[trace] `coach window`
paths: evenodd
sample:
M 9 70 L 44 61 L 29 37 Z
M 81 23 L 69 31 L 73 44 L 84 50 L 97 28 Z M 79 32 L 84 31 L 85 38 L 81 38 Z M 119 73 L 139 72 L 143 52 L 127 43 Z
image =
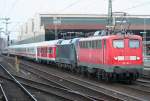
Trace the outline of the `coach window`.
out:
M 45 46 L 45 51 L 43 52 L 47 53 L 47 48 Z
M 132 48 L 139 48 L 140 44 L 139 40 L 129 40 L 129 47 Z
M 113 40 L 113 47 L 116 48 L 124 48 L 124 41 L 122 40 Z
M 43 48 L 41 48 L 41 52 L 43 55 Z
M 50 47 L 48 52 L 51 54 L 52 52 L 52 48 Z

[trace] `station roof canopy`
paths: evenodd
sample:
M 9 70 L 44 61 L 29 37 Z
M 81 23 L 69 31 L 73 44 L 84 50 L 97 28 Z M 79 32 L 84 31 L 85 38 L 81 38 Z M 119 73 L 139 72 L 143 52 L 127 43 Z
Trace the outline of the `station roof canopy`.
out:
M 105 14 L 39 14 L 38 16 L 40 19 L 40 25 L 42 26 L 44 25 L 46 29 L 50 29 L 48 30 L 55 29 L 57 27 L 59 29 L 86 29 L 104 29 L 107 24 L 107 15 Z M 126 18 L 121 18 L 120 16 L 116 16 L 114 17 L 115 21 L 121 21 L 126 19 L 130 24 L 130 28 L 128 29 L 135 30 L 143 30 L 145 28 L 146 30 L 150 30 L 150 15 L 127 15 Z

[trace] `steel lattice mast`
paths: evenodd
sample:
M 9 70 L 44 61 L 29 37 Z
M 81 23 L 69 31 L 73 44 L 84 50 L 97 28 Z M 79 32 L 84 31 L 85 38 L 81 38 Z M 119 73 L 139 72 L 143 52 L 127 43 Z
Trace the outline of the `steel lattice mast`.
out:
M 112 26 L 113 24 L 112 11 L 112 0 L 109 0 L 108 5 L 108 19 L 107 26 Z

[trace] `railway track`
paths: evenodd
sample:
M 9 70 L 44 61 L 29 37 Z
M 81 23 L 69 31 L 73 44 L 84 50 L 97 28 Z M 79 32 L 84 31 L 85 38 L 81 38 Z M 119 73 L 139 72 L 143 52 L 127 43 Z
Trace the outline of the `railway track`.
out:
M 120 92 L 115 91 L 111 89 L 106 88 L 98 86 L 96 86 L 92 84 L 79 80 L 74 80 L 74 81 L 70 79 L 69 80 L 69 81 L 63 78 L 51 73 L 50 75 L 48 72 L 35 68 L 27 64 L 22 64 L 25 65 L 29 67 L 30 67 L 30 70 L 26 70 L 29 72 L 34 71 L 37 71 L 33 73 L 39 72 L 38 73 L 45 75 L 45 77 L 56 78 L 54 79 L 50 79 L 57 82 L 58 81 L 64 82 L 63 83 L 64 87 L 66 84 L 67 87 L 67 85 L 71 87 L 69 88 L 73 87 L 71 88 L 80 88 L 81 91 L 80 92 L 86 89 L 89 89 L 93 91 L 91 92 L 92 91 L 88 91 L 90 94 L 94 92 L 93 96 L 94 95 L 98 97 L 102 97 L 99 95 L 102 95 L 103 99 L 106 99 L 105 96 L 108 96 L 113 98 L 113 100 L 127 100 L 127 99 L 132 101 L 136 101 L 140 100 L 138 101 L 142 100 L 142 99 L 134 97 L 135 96 L 131 96 L 127 94 L 124 94 Z M 82 92 L 85 94 L 90 95 L 85 92 Z M 75 83 L 78 86 L 76 87 L 75 87 Z M 98 88 L 99 90 L 96 89 Z M 78 89 L 74 89 L 76 90 Z M 32 70 L 31 68 L 32 67 Z M 64 84 L 65 82 L 65 85 Z M 34 68 L 34 70 L 33 69 Z
M 56 70 L 53 71 L 52 69 L 49 70 L 49 67 L 46 67 L 40 64 L 34 64 L 30 62 L 24 61 L 22 62 L 22 65 L 24 65 L 24 66 L 21 66 L 21 69 L 25 70 L 26 72 L 30 72 L 31 74 L 33 74 L 33 70 L 35 73 L 34 74 L 37 74 L 38 75 L 41 74 L 41 77 L 45 78 L 45 79 L 48 79 L 46 78 L 47 76 L 45 74 L 50 73 L 50 74 L 48 74 L 50 77 L 51 78 L 50 74 L 52 75 L 58 76 L 59 79 L 56 79 L 56 81 L 52 79 L 49 79 L 50 80 L 52 81 L 53 80 L 54 81 L 54 83 L 61 84 L 61 82 L 64 82 L 66 79 L 70 81 L 72 81 L 79 85 L 79 86 L 82 88 L 86 87 L 98 92 L 97 91 L 103 93 L 103 94 L 109 94 L 109 96 L 111 96 L 117 98 L 118 96 L 119 100 L 127 100 L 128 101 L 129 100 L 129 101 L 148 101 L 149 97 L 145 97 L 145 96 L 148 96 L 149 94 L 145 94 L 146 92 L 144 91 L 139 92 L 140 90 L 135 87 L 135 88 L 129 87 L 130 85 L 122 85 L 122 84 L 117 84 L 112 86 L 116 86 L 117 88 L 121 88 L 122 87 L 123 88 L 122 90 L 127 90 L 128 91 L 128 90 L 131 91 L 131 93 L 133 93 L 133 91 L 136 91 L 134 92 L 135 94 L 132 94 L 131 95 L 126 93 L 120 92 L 120 91 L 117 91 L 112 89 L 109 89 L 109 87 L 105 88 L 105 86 L 100 86 L 99 83 L 95 82 L 95 81 L 90 81 L 90 82 L 88 82 L 86 80 L 83 80 L 79 78 L 77 78 L 73 75 L 74 76 L 62 75 L 63 73 L 62 74 L 57 74 L 57 73 L 55 73 L 56 72 Z M 145 96 L 139 95 L 139 94 L 137 94 L 137 93 L 140 93 L 141 94 L 141 92 L 143 93 L 143 95 L 145 95 Z M 72 88 L 68 86 L 63 85 L 64 87 Z M 73 89 L 76 91 L 75 87 L 73 86 Z M 66 83 L 66 85 L 70 85 L 69 83 Z M 137 94 L 137 96 L 132 96 L 132 95 L 136 95 Z M 38 70 L 34 70 L 34 69 L 38 69 Z M 40 72 L 37 72 L 37 71 L 40 71 Z M 41 73 L 44 72 L 44 74 Z M 134 87 L 135 84 L 133 86 Z M 137 92 L 136 94 L 135 92 Z M 87 94 L 86 92 L 85 94 Z M 106 100 L 105 98 L 104 99 Z M 25 67 L 27 67 L 25 68 Z M 27 69 L 27 68 L 29 68 Z M 60 77 L 60 76 L 62 76 Z M 94 82 L 92 83 L 92 82 Z M 94 84 L 94 83 L 96 83 Z M 132 91 L 132 90 L 134 90 Z M 52 70 L 52 71 L 51 70 Z M 56 74 L 57 74 L 57 75 Z M 72 86 L 72 85 L 71 85 Z M 80 86 L 81 85 L 81 86 Z M 132 85 L 131 85 L 132 86 Z M 82 87 L 81 87 L 82 86 Z M 84 87 L 83 87 L 84 86 Z M 112 87 L 113 88 L 113 87 Z M 135 89 L 136 88 L 136 89 Z M 78 92 L 79 92 L 79 91 Z M 84 92 L 83 92 L 84 93 Z M 144 93 L 143 92 L 144 92 Z M 141 97 L 141 98 L 140 97 Z M 110 101 L 110 100 L 109 101 Z
M 137 85 L 137 87 L 133 87 L 135 86 L 135 84 L 130 86 L 130 85 L 117 84 L 116 87 L 121 87 L 125 89 L 126 90 L 132 91 L 133 93 L 133 91 L 136 92 L 136 91 L 141 93 L 136 94 L 138 95 L 137 96 L 133 94 L 135 96 L 132 96 L 132 95 L 120 92 L 110 89 L 106 88 L 102 86 L 101 87 L 96 85 L 94 85 L 89 82 L 84 82 L 84 80 L 74 80 L 74 82 L 75 82 L 81 85 L 86 85 L 86 87 L 92 86 L 91 87 L 91 88 L 97 90 L 105 92 L 105 94 L 108 94 L 114 96 L 112 97 L 117 97 L 122 99 L 120 100 L 128 100 L 126 99 L 133 101 L 135 100 L 136 101 L 140 100 L 138 101 L 144 101 L 144 99 L 149 99 L 149 97 L 144 97 L 147 96 L 149 96 L 149 92 L 144 91 L 141 87 L 142 86 Z M 73 81 L 72 79 L 69 79 L 69 81 Z M 37 68 L 39 67 L 37 66 L 36 66 Z M 52 71 L 51 74 L 53 74 Z M 42 70 L 44 70 L 43 68 Z M 45 71 L 47 71 L 46 69 Z M 68 77 L 70 78 L 70 76 Z M 102 89 L 103 87 L 103 91 Z M 145 96 L 143 96 L 144 94 Z
M 1 90 L 3 94 L 6 101 L 15 101 L 17 100 L 20 101 L 18 100 L 23 101 L 37 101 L 37 99 L 23 86 L 10 72 L 6 70 L 4 66 L 0 64 L 0 70 L 2 75 L 1 78 L 0 78 L 2 82 L 1 83 Z M 2 78 L 6 76 L 8 78 L 12 79 L 12 80 L 11 82 L 6 79 Z
M 150 93 L 150 81 L 148 80 L 142 79 L 138 79 L 140 80 L 136 80 L 138 81 L 134 84 L 139 85 L 140 89 L 148 93 Z
M 39 91 L 49 93 L 47 94 L 52 94 L 60 98 L 65 101 L 75 101 L 73 100 L 82 101 L 84 100 L 85 101 L 93 101 L 93 99 L 91 98 L 86 97 L 75 93 L 73 92 L 68 91 L 65 89 L 60 88 L 53 86 L 49 85 L 34 81 L 30 80 L 24 78 L 19 76 L 15 76 L 20 83 L 29 88 L 33 88 Z M 12 80 L 6 77 L 1 77 L 10 81 L 12 81 Z
M 31 69 L 31 66 L 27 65 L 21 63 L 21 70 L 23 70 L 27 72 L 25 73 L 29 72 L 31 74 L 37 75 L 38 77 L 46 79 L 52 82 L 58 84 L 56 85 L 60 84 L 59 85 L 64 87 L 64 88 L 68 89 L 72 92 L 86 96 L 89 98 L 93 99 L 91 100 L 102 101 L 115 101 L 113 100 L 121 101 L 121 99 L 113 97 L 114 96 L 110 96 L 99 91 L 92 90 L 92 89 L 76 83 L 66 80 L 57 76 L 51 75 L 50 74 L 39 70 L 32 67 Z M 84 101 L 83 99 L 82 101 Z
M 65 101 L 69 100 L 70 101 L 75 101 L 73 100 L 78 101 L 104 101 L 104 100 L 99 98 L 99 99 L 89 96 L 88 96 L 84 94 L 79 93 L 81 92 L 77 92 L 62 86 L 59 84 L 57 84 L 53 82 L 49 81 L 51 84 L 52 82 L 52 85 L 41 82 L 34 81 L 32 80 L 28 80 L 22 77 L 20 77 L 16 75 L 14 76 L 24 85 L 28 87 L 34 88 L 40 91 L 48 93 L 54 95 L 58 97 L 62 97 L 62 99 L 67 99 L 63 101 Z M 38 75 L 37 75 L 38 77 L 40 76 Z M 44 80 L 46 80 L 45 78 Z
M 66 80 L 62 78 L 60 78 L 55 75 L 56 76 L 52 75 L 48 74 L 49 73 L 44 72 L 31 68 L 30 69 L 26 67 L 24 68 L 23 66 L 22 69 L 26 70 L 26 71 L 39 76 L 45 79 L 48 79 L 49 81 L 53 81 L 53 82 L 62 86 L 64 86 L 62 87 L 68 89 L 72 92 L 75 92 L 82 95 L 86 96 L 93 99 L 93 100 L 104 101 L 107 99 L 109 100 L 107 101 L 113 101 L 117 99 L 118 101 L 119 99 L 112 97 L 108 96 L 106 97 L 108 98 L 104 98 L 107 96 L 103 94 L 99 92 L 93 90 L 89 88 L 85 87 L 82 85 L 80 85 L 71 81 Z
M 4 90 L 3 86 L 0 84 L 0 101 L 8 101 L 7 97 Z

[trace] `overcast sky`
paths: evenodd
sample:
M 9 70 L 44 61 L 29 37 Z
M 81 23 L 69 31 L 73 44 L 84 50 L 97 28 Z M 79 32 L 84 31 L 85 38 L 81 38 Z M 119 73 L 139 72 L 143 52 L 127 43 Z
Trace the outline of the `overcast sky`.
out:
M 9 24 L 9 30 L 14 31 L 17 31 L 17 26 L 28 20 L 28 19 L 32 17 L 37 13 L 43 12 L 46 13 L 66 13 L 81 14 L 79 13 L 86 14 L 107 14 L 108 2 L 108 0 L 0 0 L 0 18 L 7 17 L 11 18 L 10 19 L 11 24 Z M 113 4 L 113 12 L 122 11 L 126 12 L 129 14 L 148 15 L 150 15 L 150 0 L 112 0 Z M 0 25 L 1 28 L 4 25 Z M 13 36 L 12 34 L 12 37 L 15 37 L 15 35 Z M 11 32 L 13 33 L 15 32 Z

